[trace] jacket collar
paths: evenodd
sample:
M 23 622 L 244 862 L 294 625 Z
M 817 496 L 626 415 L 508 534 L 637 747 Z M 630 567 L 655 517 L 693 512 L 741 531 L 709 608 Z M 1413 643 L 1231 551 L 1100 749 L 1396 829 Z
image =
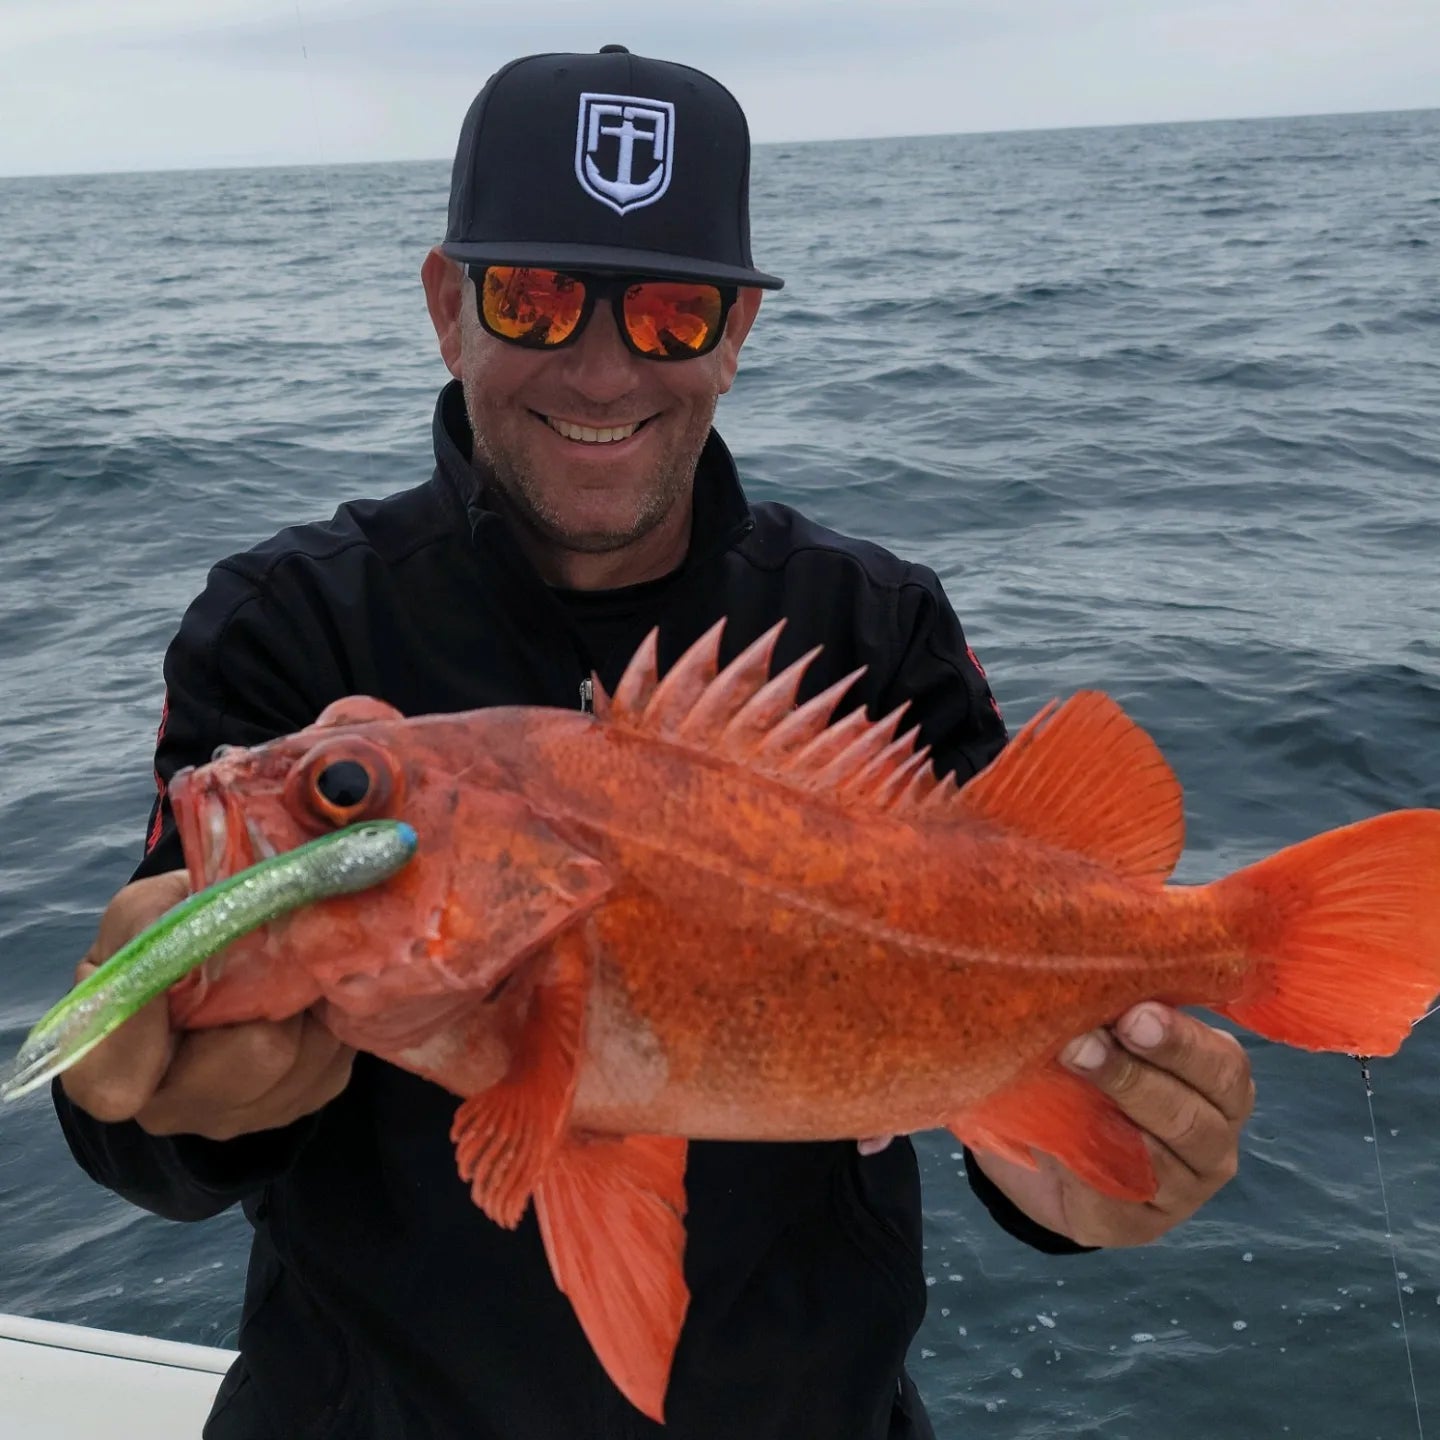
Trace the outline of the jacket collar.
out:
M 472 538 L 477 546 L 504 548 L 511 563 L 519 562 L 532 569 L 513 540 L 508 521 L 493 503 L 494 478 L 486 466 L 472 461 L 473 439 L 465 409 L 461 383 L 454 379 L 443 388 L 438 398 L 432 427 L 437 479 L 453 494 L 462 507 L 470 525 Z M 718 433 L 712 427 L 697 465 L 694 490 L 694 515 L 689 549 L 678 574 L 725 552 L 751 531 L 754 521 L 731 454 Z

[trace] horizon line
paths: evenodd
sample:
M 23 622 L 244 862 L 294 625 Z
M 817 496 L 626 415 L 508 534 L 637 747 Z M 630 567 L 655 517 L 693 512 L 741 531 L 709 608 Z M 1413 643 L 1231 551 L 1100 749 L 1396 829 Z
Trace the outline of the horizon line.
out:
M 1421 114 L 1440 110 L 1440 105 L 1419 105 L 1394 108 L 1196 117 L 1179 119 L 1050 125 L 1022 125 L 993 129 L 899 132 L 892 134 L 752 140 L 752 151 L 783 147 L 947 138 L 981 138 L 1004 135 L 1057 133 L 1251 123 L 1286 120 L 1314 120 L 1345 117 Z M 224 171 L 326 169 L 388 165 L 451 164 L 453 155 L 396 157 L 387 159 L 329 161 L 322 160 L 161 164 L 145 168 L 11 172 L 0 174 L 0 180 L 74 179 L 165 174 L 204 174 Z

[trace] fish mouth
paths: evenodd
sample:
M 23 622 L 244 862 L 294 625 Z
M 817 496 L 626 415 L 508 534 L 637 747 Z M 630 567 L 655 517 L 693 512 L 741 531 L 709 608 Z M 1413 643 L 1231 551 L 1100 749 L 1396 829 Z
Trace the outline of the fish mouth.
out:
M 192 892 L 197 892 L 277 853 L 277 849 L 256 825 L 232 805 L 212 774 L 188 769 L 178 773 L 171 781 L 170 797 Z

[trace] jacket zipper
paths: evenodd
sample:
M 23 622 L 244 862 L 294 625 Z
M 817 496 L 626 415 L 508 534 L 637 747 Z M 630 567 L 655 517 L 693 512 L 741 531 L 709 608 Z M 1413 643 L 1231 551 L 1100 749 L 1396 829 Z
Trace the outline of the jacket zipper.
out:
M 588 676 L 581 681 L 579 687 L 580 707 L 581 713 L 593 713 L 593 679 Z

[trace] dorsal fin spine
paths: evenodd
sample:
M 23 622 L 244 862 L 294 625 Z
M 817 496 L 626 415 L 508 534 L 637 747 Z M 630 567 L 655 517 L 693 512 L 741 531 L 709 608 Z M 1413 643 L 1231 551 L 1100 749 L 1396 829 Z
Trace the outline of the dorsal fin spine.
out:
M 885 809 L 892 810 L 897 808 L 917 776 L 928 775 L 931 749 L 928 745 L 916 751 L 906 762 L 899 766 L 891 777 L 883 782 L 872 798 L 873 802 Z M 912 730 L 902 739 L 911 740 L 916 732 Z
M 791 709 L 806 670 L 820 652 L 818 645 L 782 671 L 759 689 L 728 724 L 721 738 L 721 747 L 726 753 L 739 758 L 748 758 L 756 745 Z
M 613 707 L 611 698 L 605 689 L 597 672 L 592 670 L 590 678 L 591 684 L 591 711 L 597 718 L 604 719 L 611 716 Z
M 630 719 L 640 715 L 654 690 L 657 679 L 658 626 L 648 633 L 625 669 L 611 702 L 611 715 L 617 719 Z
M 929 769 L 920 769 L 915 774 L 906 788 L 892 808 L 897 811 L 917 810 L 924 800 L 941 784 Z
M 898 733 L 910 703 L 904 702 L 876 721 L 861 704 L 836 721 L 833 711 L 866 671 L 859 667 L 801 705 L 795 703 L 804 675 L 820 651 L 818 646 L 766 681 L 781 632 L 779 624 L 761 635 L 721 670 L 718 665 L 724 624 L 720 621 L 694 642 L 663 677 L 658 676 L 658 631 L 652 630 L 637 650 L 611 698 L 600 689 L 596 710 L 623 729 L 672 741 L 728 759 L 794 787 L 904 818 L 929 818 L 954 806 L 960 794 L 955 784 L 936 781 L 929 746 L 918 748 L 919 727 Z M 1029 788 L 1023 767 L 1004 776 L 989 792 L 990 801 L 1010 802 L 1009 790 Z M 1022 749 L 1032 741 L 1024 730 L 1016 740 Z M 1072 757 L 1058 756 L 1063 767 Z
M 900 718 L 897 711 L 878 721 L 865 723 L 854 738 L 827 762 L 819 762 L 821 767 L 810 781 L 815 788 L 830 788 L 845 792 L 868 767 L 873 758 L 888 747 Z M 864 715 L 864 710 L 851 713 Z
M 868 732 L 872 724 L 863 706 L 827 725 L 785 760 L 782 769 L 787 772 L 802 772 L 814 773 L 823 768 L 845 751 L 855 740 Z
M 809 747 L 832 730 L 831 718 L 838 703 L 863 672 L 863 667 L 841 679 L 803 704 L 777 725 L 760 741 L 754 753 L 757 759 L 774 762 L 792 757 L 785 768 L 792 768 Z
M 754 754 L 758 757 L 773 761 L 789 756 L 801 748 L 825 728 L 838 697 L 827 691 L 812 698 L 779 719 L 761 735 L 757 737 Z
M 726 622 L 722 619 L 713 625 L 687 649 L 655 687 L 637 723 L 643 728 L 666 733 L 675 731 L 696 706 L 716 678 L 720 640 Z
M 916 735 L 913 727 L 902 735 L 895 735 L 906 706 L 902 706 L 880 723 L 889 726 L 891 737 L 886 745 L 863 764 L 845 785 L 846 792 L 857 797 L 868 797 L 879 790 L 885 781 L 907 763 L 914 750 Z
M 952 781 L 937 781 L 932 789 L 926 794 L 919 807 L 920 813 L 930 815 L 937 813 L 959 798 L 960 792 Z
M 767 682 L 774 651 L 786 622 L 782 620 L 764 633 L 736 657 L 724 671 L 725 683 L 712 685 L 681 724 L 677 733 L 683 739 L 702 745 L 720 745 L 726 727 Z

